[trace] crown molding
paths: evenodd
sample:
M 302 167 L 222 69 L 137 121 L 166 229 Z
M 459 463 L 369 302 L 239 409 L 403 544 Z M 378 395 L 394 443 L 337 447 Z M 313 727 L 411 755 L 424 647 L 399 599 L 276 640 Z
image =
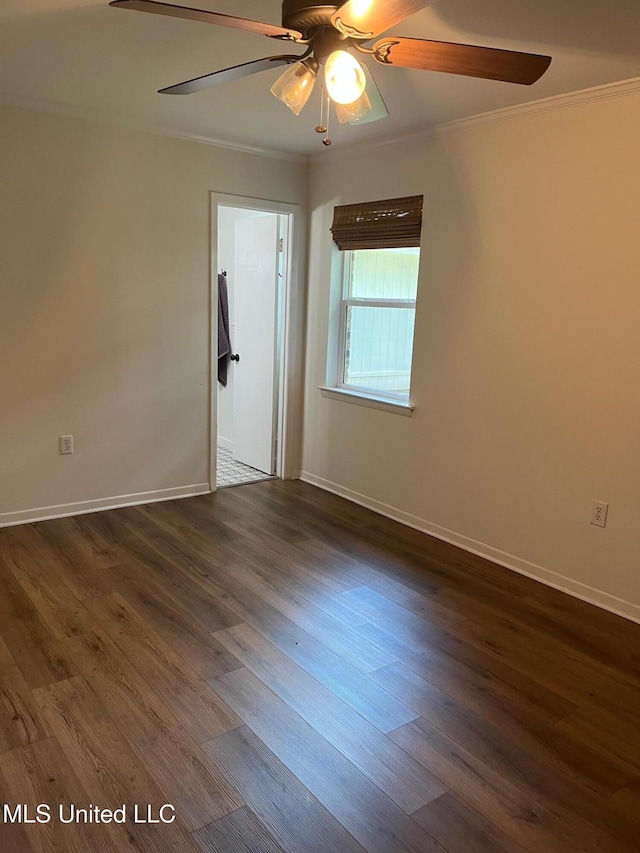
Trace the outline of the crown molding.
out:
M 365 152 L 391 148 L 424 141 L 441 134 L 529 116 L 582 105 L 598 101 L 628 96 L 640 93 L 640 76 L 624 80 L 557 95 L 434 125 L 412 133 L 361 143 L 354 143 L 335 149 L 330 152 L 320 152 L 310 156 L 311 164 L 327 163 L 329 155 L 333 159 L 360 156 Z
M 483 113 L 470 117 L 443 123 L 436 126 L 435 130 L 439 133 L 453 131 L 464 128 L 478 126 L 486 124 L 578 106 L 593 102 L 628 96 L 640 93 L 640 76 L 620 81 L 588 88 L 569 93 L 556 95 L 526 103 Z
M 308 155 L 263 147 L 246 145 L 212 137 L 196 135 L 167 126 L 157 125 L 149 125 L 126 119 L 115 117 L 106 117 L 98 112 L 65 104 L 56 103 L 48 101 L 15 96 L 0 92 L 0 105 L 50 113 L 76 119 L 95 122 L 137 131 L 211 146 L 264 157 L 298 163 L 307 162 Z
M 10 106 L 46 112 L 84 120 L 92 121 L 147 133 L 290 162 L 319 164 L 360 155 L 367 152 L 422 142 L 441 134 L 582 105 L 598 101 L 628 96 L 640 93 L 640 76 L 624 80 L 557 95 L 438 124 L 400 136 L 395 135 L 368 142 L 354 142 L 347 145 L 312 154 L 303 154 L 264 147 L 246 145 L 216 138 L 188 133 L 168 126 L 148 125 L 127 119 L 107 117 L 95 111 L 48 101 L 15 96 L 0 92 L 0 105 Z

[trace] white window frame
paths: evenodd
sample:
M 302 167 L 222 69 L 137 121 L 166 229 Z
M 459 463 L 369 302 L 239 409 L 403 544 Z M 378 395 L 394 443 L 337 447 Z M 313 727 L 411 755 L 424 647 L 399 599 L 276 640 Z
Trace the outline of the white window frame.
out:
M 410 416 L 414 409 L 410 401 L 410 389 L 408 394 L 391 391 L 382 391 L 361 385 L 356 385 L 345 382 L 346 360 L 346 343 L 347 319 L 349 308 L 360 306 L 403 309 L 416 309 L 416 299 L 368 299 L 364 297 L 349 297 L 348 293 L 354 252 L 362 250 L 353 249 L 339 252 L 340 260 L 339 270 L 340 284 L 339 324 L 335 384 L 331 386 L 327 385 L 320 388 L 323 397 L 352 402 L 370 407 L 398 413 Z

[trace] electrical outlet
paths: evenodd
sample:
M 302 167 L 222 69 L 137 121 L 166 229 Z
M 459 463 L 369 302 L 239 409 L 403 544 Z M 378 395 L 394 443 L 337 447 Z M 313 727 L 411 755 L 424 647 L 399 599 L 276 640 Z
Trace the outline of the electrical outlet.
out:
M 73 435 L 67 435 L 65 436 L 60 436 L 60 454 L 66 455 L 67 454 L 73 454 L 74 451 L 73 446 Z
M 590 523 L 603 528 L 606 526 L 606 522 L 608 509 L 608 503 L 594 500 L 592 504 Z

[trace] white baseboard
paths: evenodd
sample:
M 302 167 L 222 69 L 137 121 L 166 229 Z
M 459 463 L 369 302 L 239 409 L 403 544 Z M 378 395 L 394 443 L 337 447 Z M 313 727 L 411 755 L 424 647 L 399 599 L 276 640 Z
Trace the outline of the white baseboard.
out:
M 635 622 L 640 623 L 640 606 L 587 585 L 463 535 L 437 525 L 305 471 L 301 471 L 300 477 L 303 481 L 351 501 L 384 516 L 397 521 L 489 560 L 499 565 L 527 576 L 549 586 Z
M 217 445 L 229 450 L 229 451 L 233 451 L 233 441 L 229 439 L 224 438 L 218 435 L 217 440 Z
M 75 503 L 63 504 L 5 513 L 0 513 L 0 528 L 16 525 L 118 508 L 207 494 L 211 492 L 209 484 L 195 484 L 179 487 L 85 501 Z

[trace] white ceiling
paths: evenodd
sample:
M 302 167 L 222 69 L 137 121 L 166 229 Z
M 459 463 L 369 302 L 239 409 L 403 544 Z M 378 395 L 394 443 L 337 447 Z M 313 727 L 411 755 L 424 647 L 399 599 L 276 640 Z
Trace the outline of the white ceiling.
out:
M 322 151 L 321 139 L 313 130 L 319 119 L 319 96 L 316 92 L 300 117 L 296 117 L 268 91 L 282 69 L 268 71 L 189 96 L 165 96 L 155 93 L 160 88 L 228 66 L 273 54 L 303 51 L 298 47 L 253 34 L 195 22 L 110 8 L 105 0 L 0 0 L 0 100 L 41 106 L 143 128 L 303 154 Z M 331 133 L 335 146 L 412 134 L 436 124 L 563 93 L 640 76 L 640 0 L 439 0 L 393 29 L 395 35 L 437 39 L 549 54 L 553 56 L 552 66 L 539 82 L 529 87 L 375 65 L 374 75 L 391 114 L 387 119 L 358 127 L 341 127 L 334 120 Z M 278 24 L 282 21 L 280 0 L 175 0 L 179 3 Z

